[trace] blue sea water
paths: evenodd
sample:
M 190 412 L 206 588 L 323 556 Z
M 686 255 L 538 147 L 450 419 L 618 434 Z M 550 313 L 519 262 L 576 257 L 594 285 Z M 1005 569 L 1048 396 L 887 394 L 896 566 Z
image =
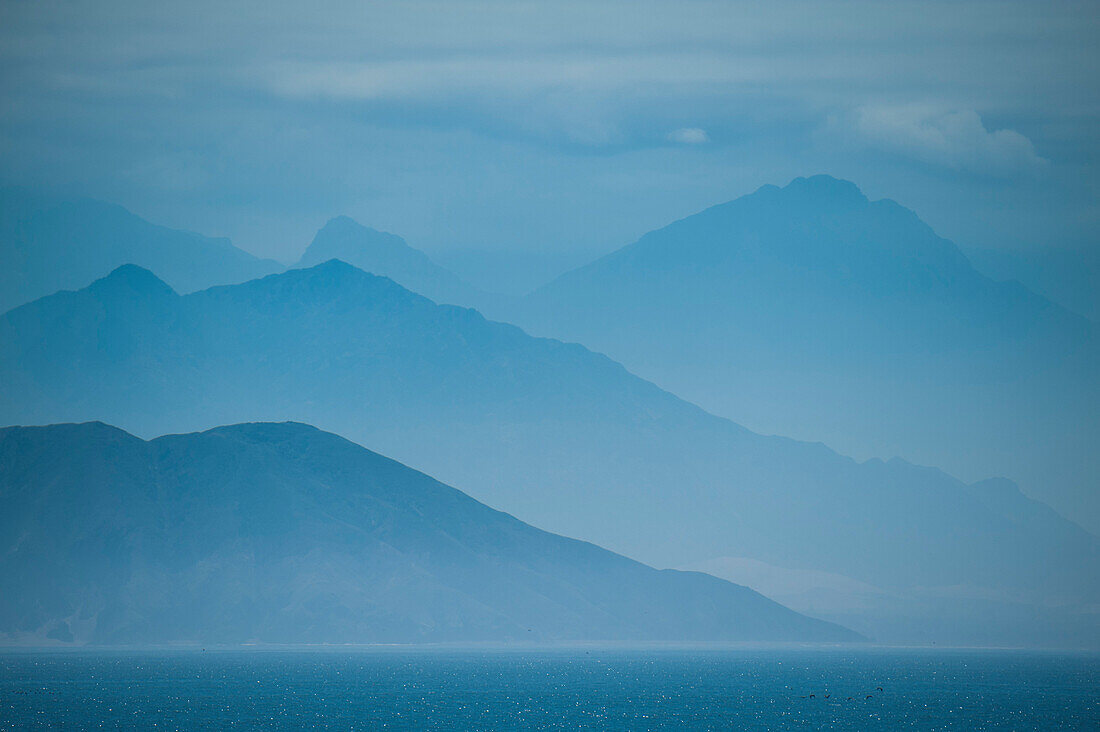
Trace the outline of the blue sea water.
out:
M 68 728 L 221 729 L 385 728 L 400 729 L 852 729 L 861 730 L 1100 729 L 1100 655 L 1007 651 L 859 648 L 634 649 L 593 647 L 547 650 L 466 649 L 73 651 L 0 652 L 0 729 Z

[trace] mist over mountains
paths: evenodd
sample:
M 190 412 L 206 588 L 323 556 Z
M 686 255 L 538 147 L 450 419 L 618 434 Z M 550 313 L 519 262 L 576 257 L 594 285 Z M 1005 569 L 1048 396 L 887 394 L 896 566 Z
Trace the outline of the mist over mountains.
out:
M 202 2 L 198 3 L 0 1 L 0 727 L 344 727 L 1057 728 L 1100 727 L 1100 25 L 1100 2 L 688 2 Z
M 1056 247 L 1042 246 L 1033 248 L 1009 250 L 968 246 L 965 251 L 968 257 L 979 270 L 998 280 L 1018 280 L 1045 297 L 1087 317 L 1096 322 L 1100 322 L 1100 251 L 1091 247 Z
M 364 226 L 345 216 L 339 216 L 329 221 L 318 232 L 296 265 L 300 268 L 311 267 L 333 259 L 337 259 L 379 276 L 388 277 L 408 289 L 441 304 L 454 304 L 472 307 L 485 304 L 492 296 L 479 291 L 466 283 L 450 271 L 436 264 L 424 253 L 409 246 L 401 237 Z
M 8 642 L 143 643 L 392 643 L 458 641 L 663 640 L 751 640 L 848 641 L 860 639 L 842 628 L 798 615 L 748 589 L 703 574 L 655 570 L 592 545 L 540 531 L 398 463 L 332 435 L 301 424 L 242 424 L 198 434 L 173 435 L 146 442 L 102 423 L 0 429 L 0 529 L 8 545 L 0 556 L 0 637 Z
M 1013 282 L 997 283 L 976 271 L 955 244 L 940 238 L 910 210 L 888 200 L 869 201 L 853 183 L 819 175 L 780 187 L 770 186 L 648 233 L 637 242 L 560 277 L 530 295 L 506 316 L 534 333 L 578 341 L 623 363 L 629 370 L 713 412 L 733 418 L 759 431 L 825 442 L 841 452 L 861 457 L 900 455 L 973 481 L 1005 474 L 1095 529 L 1100 523 L 1100 450 L 1100 332 L 1093 322 L 1060 307 Z
M 330 263 L 180 296 L 146 269 L 128 266 L 82 290 L 49 296 L 5 314 L 0 322 L 1 422 L 23 424 L 103 420 L 146 437 L 250 420 L 307 422 L 348 437 L 442 479 L 486 503 L 549 530 L 585 539 L 657 566 L 677 566 L 723 557 L 747 557 L 775 567 L 830 572 L 882 589 L 885 595 L 933 591 L 947 597 L 900 630 L 889 601 L 870 605 L 856 630 L 893 639 L 926 637 L 931 619 L 955 641 L 974 637 L 975 628 L 1000 639 L 1030 637 L 1069 643 L 1096 637 L 1098 539 L 1038 503 L 1024 499 L 1013 484 L 969 486 L 941 472 L 896 460 L 858 463 L 819 445 L 759 435 L 683 401 L 580 346 L 531 337 L 513 326 L 487 321 L 475 311 L 436 303 L 341 262 Z
M 16 188 L 1 188 L 0 193 L 0 312 L 59 290 L 80 288 L 125 264 L 136 264 L 154 270 L 177 290 L 187 292 L 219 284 L 237 283 L 284 269 L 274 260 L 260 259 L 232 245 L 228 239 L 207 237 L 151 224 L 119 206 L 88 199 L 65 199 Z

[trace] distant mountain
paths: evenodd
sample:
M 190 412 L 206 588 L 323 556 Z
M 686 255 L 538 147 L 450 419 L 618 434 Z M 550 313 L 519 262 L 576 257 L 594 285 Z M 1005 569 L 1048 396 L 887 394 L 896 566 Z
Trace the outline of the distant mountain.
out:
M 1021 495 L 1013 485 L 970 487 L 944 473 L 897 460 L 858 463 L 819 445 L 759 435 L 708 413 L 630 374 L 615 362 L 576 345 L 530 337 L 516 327 L 488 321 L 473 310 L 437 305 L 385 279 L 336 261 L 180 297 L 147 270 L 128 265 L 79 292 L 64 292 L 12 310 L 0 319 L 0 423 L 31 424 L 103 419 L 146 437 L 250 420 L 307 422 L 340 434 L 432 474 L 487 503 L 554 532 L 582 538 L 657 566 L 674 567 L 721 557 L 743 557 L 787 569 L 828 572 L 891 591 L 934 587 L 1026 606 L 1033 612 L 1013 632 L 1042 636 L 1048 607 L 1088 608 L 1100 602 L 1100 543 L 1095 536 Z M 938 606 L 936 622 L 953 617 L 954 640 L 964 641 L 988 619 L 960 605 L 960 616 Z M 920 618 L 903 630 L 885 620 L 866 629 L 894 628 L 892 639 L 922 636 Z M 1098 618 L 1080 615 L 1074 637 L 1098 637 Z
M 849 641 L 860 637 L 840 627 L 801 616 L 747 589 L 703 574 L 656 570 L 592 545 L 540 531 L 413 470 L 338 437 L 301 424 L 244 424 L 146 442 L 103 423 L 0 429 L 0 533 L 7 543 L 0 555 L 0 638 L 21 643 L 57 640 L 80 643 L 245 642 L 374 643 L 460 641 L 635 640 L 756 640 Z
M 477 290 L 446 269 L 435 264 L 425 253 L 410 246 L 399 236 L 364 226 L 345 216 L 341 216 L 331 220 L 318 232 L 296 266 L 302 268 L 311 267 L 333 259 L 341 260 L 367 272 L 389 278 L 406 288 L 439 303 L 469 306 L 478 306 L 489 296 Z
M 784 188 L 772 186 L 673 223 L 601 259 L 565 274 L 528 297 L 506 316 L 536 334 L 576 340 L 623 363 L 628 369 L 715 413 L 730 416 L 758 431 L 823 441 L 842 452 L 860 457 L 900 455 L 972 480 L 1006 474 L 1095 529 L 1100 526 L 1100 449 L 1100 327 L 1013 283 L 996 282 L 978 273 L 954 244 L 938 236 L 912 212 L 889 200 L 869 201 L 853 183 L 821 176 L 797 179 Z
M 237 283 L 284 269 L 282 265 L 271 260 L 261 260 L 233 246 L 227 239 L 207 237 L 151 224 L 119 206 L 86 199 L 69 200 L 40 195 L 20 189 L 0 189 L 0 312 L 59 290 L 84 287 L 123 264 L 132 263 L 155 270 L 177 290 L 187 292 L 219 284 Z

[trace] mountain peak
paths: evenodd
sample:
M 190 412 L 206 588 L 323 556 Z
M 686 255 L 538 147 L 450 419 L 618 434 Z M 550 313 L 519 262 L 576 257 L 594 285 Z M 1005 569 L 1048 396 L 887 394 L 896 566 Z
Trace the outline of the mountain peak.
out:
M 134 264 L 125 264 L 118 267 L 106 276 L 97 280 L 90 285 L 89 289 L 98 294 L 111 293 L 118 293 L 148 297 L 162 297 L 176 295 L 175 291 L 168 285 L 149 270 Z
M 267 298 L 279 293 L 278 297 L 300 304 L 304 302 L 335 302 L 357 303 L 374 302 L 405 303 L 422 300 L 422 296 L 411 291 L 387 276 L 366 271 L 339 258 L 331 258 L 317 264 L 299 267 L 245 284 L 247 290 Z M 234 293 L 233 288 L 212 288 L 223 293 Z
M 322 233 L 347 232 L 361 233 L 365 232 L 384 233 L 362 224 L 348 216 L 344 215 L 339 215 L 332 218 L 319 230 L 318 235 Z
M 227 238 L 216 238 L 154 224 L 118 205 L 85 198 L 70 199 L 42 192 L 0 189 L 0 291 L 0 312 L 57 292 L 79 290 L 122 265 L 134 264 L 156 273 L 157 277 L 178 293 L 192 292 L 212 286 L 243 282 L 283 269 L 279 262 L 262 260 L 234 246 Z M 123 270 L 120 275 L 134 274 Z
M 0 428 L 0 436 L 19 432 L 28 434 L 49 432 L 68 435 L 79 435 L 81 439 L 91 439 L 105 436 L 138 439 L 124 430 L 99 420 L 93 420 L 84 422 L 77 422 L 59 423 L 47 425 L 16 425 Z
M 388 264 L 394 257 L 407 258 L 427 257 L 408 245 L 404 239 L 397 235 L 367 227 L 346 216 L 337 216 L 329 221 L 320 229 L 299 261 L 298 266 L 308 266 L 335 258 L 342 259 L 361 266 L 368 263 Z M 372 265 L 363 268 L 372 271 Z
M 786 193 L 833 202 L 867 203 L 868 199 L 856 184 L 850 181 L 823 174 L 819 174 L 808 177 L 797 177 L 781 190 Z
M 308 267 L 299 268 L 298 272 L 310 272 L 320 274 L 330 273 L 348 276 L 354 276 L 357 274 L 369 274 L 339 258 L 333 257 Z
M 451 272 L 437 265 L 423 252 L 410 246 L 402 237 L 365 226 L 346 216 L 339 216 L 330 220 L 318 232 L 296 266 L 300 268 L 310 267 L 334 259 L 342 260 L 365 272 L 390 279 L 411 291 L 436 301 L 469 306 L 477 301 L 477 293 Z
M 314 434 L 318 435 L 323 434 L 334 437 L 331 433 L 324 433 L 316 427 L 302 422 L 291 421 L 281 422 L 249 422 L 212 428 L 206 432 L 213 434 L 227 434 L 243 438 L 250 442 L 280 442 L 301 436 Z
M 364 225 L 345 215 L 340 215 L 330 219 L 317 231 L 311 244 L 311 248 L 320 241 L 324 242 L 332 237 L 367 236 L 374 234 L 387 234 Z

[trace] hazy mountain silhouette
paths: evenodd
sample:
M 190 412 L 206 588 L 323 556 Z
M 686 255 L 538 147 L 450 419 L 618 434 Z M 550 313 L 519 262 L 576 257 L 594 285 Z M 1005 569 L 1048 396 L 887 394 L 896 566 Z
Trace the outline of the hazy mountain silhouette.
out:
M 1085 316 L 1096 322 L 1100 322 L 1100 249 L 1094 246 L 1072 247 L 1068 248 L 1045 246 L 1024 249 L 984 248 L 969 245 L 964 252 L 979 270 L 998 280 L 1016 280 L 1047 298 Z
M 383 642 L 588 639 L 857 641 L 859 637 L 843 628 L 801 616 L 747 589 L 703 574 L 654 569 L 589 544 L 540 531 L 413 470 L 338 437 L 301 424 L 244 424 L 146 442 L 103 423 L 0 429 L 0 498 L 6 507 L 0 525 L 12 542 L 0 558 L 0 634 L 11 640 L 68 639 L 78 642 Z
M 240 282 L 284 269 L 277 261 L 259 259 L 233 246 L 227 239 L 207 237 L 151 224 L 119 206 L 86 199 L 69 200 L 41 195 L 21 189 L 0 188 L 0 311 L 58 291 L 83 287 L 123 264 L 134 263 L 154 270 L 177 290 L 191 291 L 215 285 Z
M 331 220 L 319 230 L 296 266 L 311 267 L 333 259 L 338 259 L 370 273 L 389 278 L 406 288 L 438 303 L 453 304 L 473 307 L 483 304 L 489 296 L 472 287 L 450 271 L 434 263 L 425 253 L 410 246 L 399 236 L 364 226 L 345 216 L 341 216 Z
M 668 225 L 601 259 L 562 276 L 532 294 L 508 318 L 538 334 L 576 340 L 619 361 L 634 372 L 695 403 L 761 431 L 823 441 L 844 453 L 863 457 L 900 455 L 972 480 L 1006 474 L 1094 527 L 1100 526 L 1100 449 L 1100 332 L 1095 324 L 1013 283 L 998 283 L 977 272 L 954 244 L 939 237 L 912 212 L 889 200 L 869 201 L 853 183 L 821 176 L 795 180 L 783 189 L 772 186 Z
M 677 566 L 719 557 L 743 557 L 790 569 L 821 570 L 887 589 L 952 587 L 954 592 L 1026 604 L 1034 610 L 1023 632 L 1033 632 L 1049 603 L 1081 608 L 1100 599 L 1100 545 L 1095 537 L 1010 488 L 970 487 L 941 472 L 897 460 L 857 463 L 822 446 L 756 434 L 686 403 L 583 347 L 530 337 L 516 327 L 488 321 L 473 310 L 435 304 L 389 281 L 335 262 L 181 296 L 142 268 L 127 266 L 79 292 L 64 292 L 15 309 L 0 320 L 0 422 L 25 424 L 102 419 L 147 437 L 248 420 L 299 420 L 336 432 L 439 477 L 487 503 L 554 532 L 586 539 L 657 566 Z M 1096 616 L 1081 616 L 1078 633 L 1096 638 Z M 966 639 L 967 625 L 959 619 L 956 638 Z

